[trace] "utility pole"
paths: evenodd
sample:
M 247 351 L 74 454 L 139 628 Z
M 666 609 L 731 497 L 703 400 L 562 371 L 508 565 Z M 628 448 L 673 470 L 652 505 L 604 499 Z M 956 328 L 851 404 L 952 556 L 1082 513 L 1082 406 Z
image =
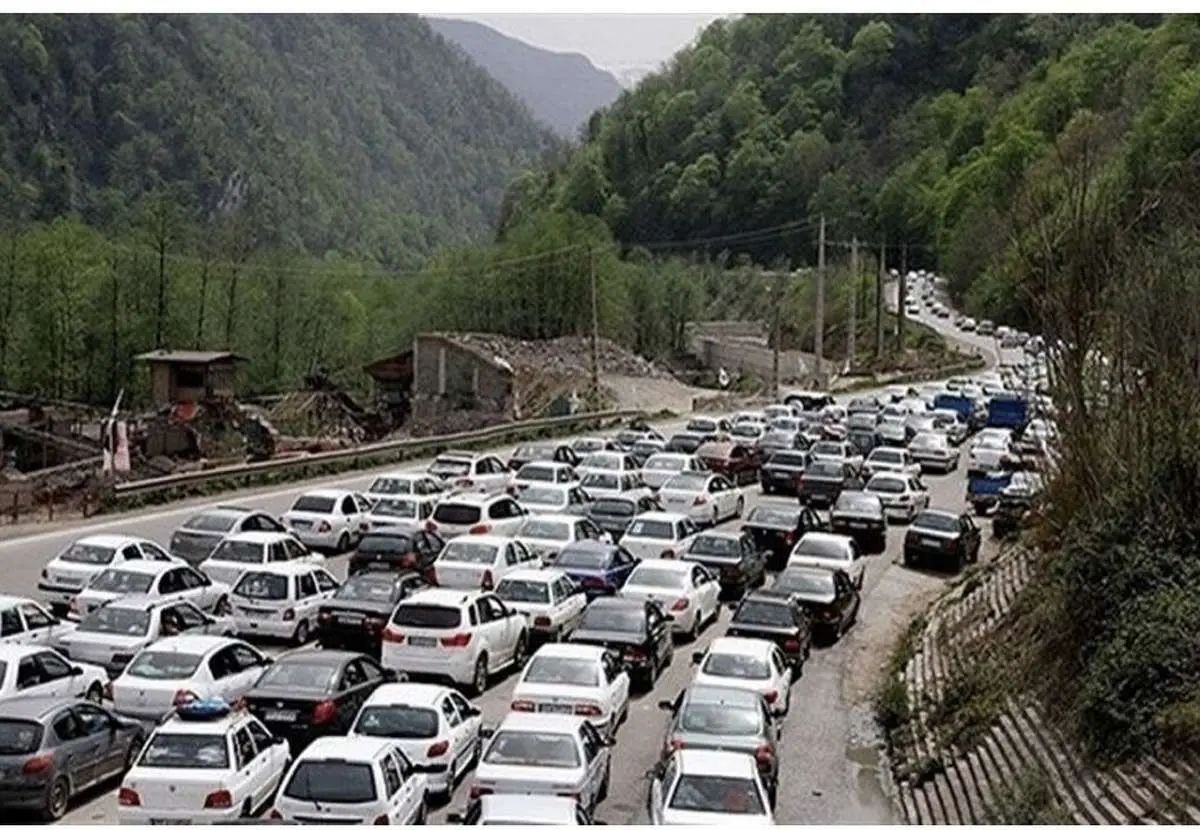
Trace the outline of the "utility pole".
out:
M 907 243 L 902 243 L 901 248 L 901 265 L 898 283 L 898 297 L 896 339 L 897 351 L 902 352 L 904 348 L 904 331 L 906 315 L 907 258 Z
M 883 349 L 883 278 L 886 266 L 886 236 L 884 236 L 880 244 L 879 266 L 876 281 L 875 314 L 875 354 L 877 358 L 882 355 Z
M 600 390 L 598 352 L 598 307 L 597 284 L 594 250 L 589 246 L 588 251 L 588 261 L 591 295 L 591 315 L 592 319 L 591 334 L 591 389 L 593 405 L 597 405 Z
M 857 298 L 859 291 L 858 281 L 860 276 L 858 258 L 858 241 L 855 235 L 851 243 L 851 254 L 850 265 L 851 283 L 849 315 L 849 326 L 847 334 L 847 362 L 852 369 L 856 356 Z
M 773 345 L 773 366 L 772 379 L 773 399 L 778 402 L 780 386 L 780 327 L 781 307 L 783 299 L 782 280 L 781 287 L 774 298 L 773 309 L 772 339 Z
M 823 339 L 825 298 L 824 297 L 826 230 L 825 217 L 823 213 L 820 219 L 817 278 L 814 350 L 815 354 L 815 371 L 818 387 L 824 389 L 824 362 Z

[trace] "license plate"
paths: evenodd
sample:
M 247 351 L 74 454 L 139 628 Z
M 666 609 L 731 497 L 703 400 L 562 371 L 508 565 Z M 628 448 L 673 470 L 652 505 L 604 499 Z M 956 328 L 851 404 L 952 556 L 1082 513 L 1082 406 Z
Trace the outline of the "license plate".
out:
M 410 637 L 409 640 L 410 645 L 417 647 L 434 647 L 436 644 L 436 639 L 431 637 Z
M 849 527 L 857 529 L 865 529 L 867 526 L 865 522 L 855 521 L 849 521 Z
M 352 624 L 361 624 L 364 619 L 364 614 L 351 613 L 351 614 L 336 614 L 336 620 L 341 623 Z
M 930 539 L 922 539 L 922 545 L 926 547 L 933 548 L 939 548 L 942 546 L 940 540 Z
M 298 529 L 307 529 L 311 527 L 311 523 L 307 521 L 294 521 L 290 523 L 294 527 Z
M 286 710 L 268 710 L 263 713 L 263 719 L 268 721 L 293 722 L 297 720 L 298 714 L 296 711 Z
M 573 707 L 568 704 L 540 704 L 537 711 L 546 713 L 569 714 L 573 713 Z

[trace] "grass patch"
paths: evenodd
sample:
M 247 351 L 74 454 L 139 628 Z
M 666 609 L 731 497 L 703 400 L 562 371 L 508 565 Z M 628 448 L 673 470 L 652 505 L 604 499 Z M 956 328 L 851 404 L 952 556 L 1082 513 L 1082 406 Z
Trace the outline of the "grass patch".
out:
M 1005 676 L 998 661 L 990 657 L 983 657 L 968 664 L 962 665 L 948 678 L 941 697 L 929 712 L 928 724 L 937 736 L 940 743 L 964 750 L 972 746 L 994 725 L 1002 710 L 1008 692 L 1001 678 Z
M 1034 767 L 1027 767 L 994 794 L 993 800 L 983 818 L 983 823 L 1001 825 L 1043 825 L 1072 823 L 1068 812 L 1059 805 L 1047 777 Z
M 874 701 L 876 719 L 888 734 L 904 725 L 911 715 L 911 706 L 904 677 L 905 668 L 915 653 L 917 644 L 926 624 L 925 615 L 920 615 L 912 620 L 897 642 L 888 661 L 884 677 Z

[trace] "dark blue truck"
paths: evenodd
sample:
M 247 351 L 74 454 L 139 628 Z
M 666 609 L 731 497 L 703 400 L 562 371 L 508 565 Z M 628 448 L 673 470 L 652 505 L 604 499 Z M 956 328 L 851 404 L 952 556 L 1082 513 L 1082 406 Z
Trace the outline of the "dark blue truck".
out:
M 981 516 L 998 503 L 1003 490 L 1012 482 L 1012 471 L 974 474 L 968 477 L 966 499 L 972 506 L 976 514 Z
M 1016 396 L 1009 397 L 993 397 L 988 404 L 987 427 L 1007 428 L 1017 432 L 1022 431 L 1027 424 L 1029 419 L 1028 403 L 1023 399 Z

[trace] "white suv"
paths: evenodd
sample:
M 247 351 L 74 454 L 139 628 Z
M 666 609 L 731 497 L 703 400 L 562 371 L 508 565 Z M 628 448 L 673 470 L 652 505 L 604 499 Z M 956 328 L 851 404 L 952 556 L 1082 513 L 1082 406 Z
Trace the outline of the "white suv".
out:
M 510 495 L 491 495 L 475 493 L 465 493 L 447 498 L 439 503 L 435 509 L 432 518 L 426 525 L 426 529 L 437 533 L 444 539 L 450 539 L 463 534 L 480 534 L 511 535 L 527 515 L 527 511 Z
M 449 452 L 438 456 L 427 470 L 429 475 L 441 481 L 443 485 L 458 492 L 498 493 L 504 491 L 510 482 L 511 471 L 497 456 L 458 452 Z
M 269 637 L 291 640 L 297 644 L 305 644 L 314 630 L 321 603 L 327 600 L 339 588 L 339 583 L 322 567 L 305 563 L 269 563 L 243 573 L 230 594 L 231 621 L 239 635 Z
M 405 599 L 398 605 L 382 634 L 381 662 L 385 667 L 412 675 L 447 677 L 481 695 L 485 691 L 491 675 L 509 666 L 522 667 L 528 652 L 528 620 L 524 615 L 508 608 L 494 593 L 433 588 Z

